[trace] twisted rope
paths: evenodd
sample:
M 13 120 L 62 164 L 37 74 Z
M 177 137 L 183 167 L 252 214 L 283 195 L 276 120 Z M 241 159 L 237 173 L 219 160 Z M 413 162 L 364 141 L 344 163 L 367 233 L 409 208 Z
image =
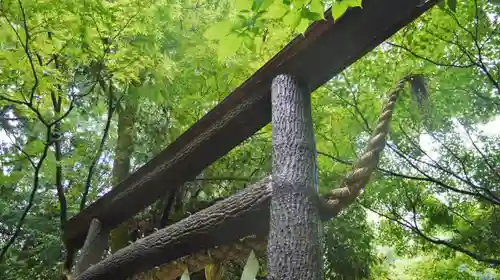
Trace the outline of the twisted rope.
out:
M 386 138 L 390 130 L 390 126 L 396 102 L 399 96 L 399 93 L 403 90 L 405 82 L 409 82 L 412 87 L 412 93 L 416 98 L 419 103 L 419 109 L 421 106 L 421 101 L 427 98 L 427 91 L 422 87 L 422 79 L 421 75 L 408 75 L 399 81 L 395 88 L 389 92 L 387 100 L 384 104 L 375 128 L 362 155 L 355 164 L 351 172 L 346 175 L 341 183 L 339 188 L 333 190 L 321 198 L 321 209 L 322 217 L 327 219 L 335 216 L 344 208 L 354 202 L 360 192 L 366 185 L 369 181 L 372 174 L 378 165 L 381 153 L 385 147 L 386 142 Z

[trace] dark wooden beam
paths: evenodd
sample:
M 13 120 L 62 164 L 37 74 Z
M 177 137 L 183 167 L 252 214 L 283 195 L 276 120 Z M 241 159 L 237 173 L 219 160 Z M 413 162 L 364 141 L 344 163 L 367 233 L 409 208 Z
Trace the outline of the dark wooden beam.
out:
M 64 241 L 70 246 L 77 248 L 82 246 L 86 233 L 92 219 L 97 218 L 109 227 L 115 227 L 164 195 L 185 182 L 193 179 L 204 169 L 270 122 L 270 85 L 273 78 L 280 73 L 288 73 L 309 84 L 310 90 L 315 90 L 341 71 L 404 27 L 435 4 L 437 0 L 424 1 L 420 0 L 363 0 L 363 9 L 358 8 L 350 10 L 340 19 L 334 23 L 328 10 L 326 14 L 327 20 L 317 22 L 311 25 L 304 36 L 298 36 L 233 92 L 158 155 L 125 180 L 80 213 L 69 220 L 64 231 Z
M 265 237 L 269 227 L 269 207 L 271 194 L 270 176 L 255 184 L 244 189 L 232 196 L 192 215 L 172 225 L 157 231 L 119 250 L 98 263 L 90 267 L 74 280 L 125 279 L 137 273 L 149 271 L 153 268 L 199 251 L 224 244 L 231 244 L 238 241 L 240 236 L 244 237 L 255 234 L 257 238 Z

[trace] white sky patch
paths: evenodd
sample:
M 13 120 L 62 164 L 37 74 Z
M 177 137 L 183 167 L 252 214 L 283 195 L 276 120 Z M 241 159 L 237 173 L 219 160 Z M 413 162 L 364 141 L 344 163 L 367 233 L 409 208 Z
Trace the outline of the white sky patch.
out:
M 2 130 L 4 129 L 0 130 L 0 143 L 5 144 L 11 143 L 10 142 L 10 140 L 4 130 Z
M 481 149 L 482 145 L 481 141 L 478 139 L 478 135 L 490 137 L 500 137 L 500 116 L 497 116 L 490 121 L 484 124 L 477 125 L 475 131 L 469 131 L 470 136 L 476 145 Z M 419 144 L 422 149 L 431 159 L 436 160 L 439 158 L 440 154 L 439 152 L 440 144 L 435 141 L 429 134 L 422 134 L 419 140 Z M 474 150 L 474 148 L 465 129 L 457 122 L 455 122 L 454 132 L 458 134 L 462 143 L 467 149 Z M 378 226 L 381 217 L 377 214 L 368 210 L 366 213 L 368 222 Z M 448 205 L 448 200 L 444 194 L 434 196 L 442 203 Z M 423 157 L 429 160 L 426 156 Z M 386 154 L 388 157 L 390 154 Z
M 480 148 L 482 145 L 477 136 L 480 135 L 491 137 L 496 137 L 500 136 L 500 116 L 496 116 L 493 120 L 487 123 L 478 125 L 476 131 L 469 131 L 470 136 L 476 145 Z M 440 156 L 438 150 L 440 146 L 430 135 L 426 134 L 422 134 L 420 137 L 419 142 L 420 147 L 433 159 L 435 159 Z M 474 149 L 474 148 L 465 129 L 456 121 L 454 121 L 455 126 L 453 131 L 459 134 L 462 143 L 469 149 Z
M 6 133 L 5 130 L 1 129 L 0 132 L 0 144 L 3 145 L 8 145 L 11 143 L 10 139 Z M 4 115 L 8 118 L 13 118 L 16 116 L 14 115 L 13 115 L 11 111 L 7 111 Z M 9 124 L 13 126 L 19 125 L 17 124 L 20 123 L 16 120 L 9 120 L 8 123 Z

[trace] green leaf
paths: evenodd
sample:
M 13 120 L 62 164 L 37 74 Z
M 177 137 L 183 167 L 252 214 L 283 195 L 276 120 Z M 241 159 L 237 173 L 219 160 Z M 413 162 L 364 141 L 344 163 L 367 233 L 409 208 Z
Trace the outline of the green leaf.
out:
M 217 280 L 222 279 L 222 275 L 223 273 L 222 266 L 219 264 L 209 264 L 205 266 L 205 279 L 208 280 Z
M 307 8 L 303 8 L 305 9 L 302 9 L 302 18 L 307 19 L 311 21 L 315 21 L 318 20 L 323 19 L 323 14 L 312 12 Z
M 289 12 L 289 8 L 280 1 L 278 1 L 271 5 L 267 11 L 265 17 L 271 19 L 278 19 L 284 17 Z
M 44 142 L 38 139 L 35 139 L 27 144 L 24 148 L 23 151 L 30 155 L 36 155 L 42 152 L 45 146 Z
M 250 253 L 242 273 L 241 280 L 254 280 L 257 275 L 259 268 L 259 264 L 254 252 L 253 249 Z
M 250 10 L 252 7 L 253 1 L 251 0 L 236 0 L 234 8 L 239 11 L 244 10 Z
M 332 11 L 332 16 L 336 22 L 346 11 L 348 8 L 353 7 L 362 7 L 362 0 L 346 0 L 338 1 L 338 0 L 333 3 L 331 11 Z
M 243 40 L 244 39 L 237 34 L 231 34 L 219 42 L 221 43 L 220 44 L 218 50 L 218 57 L 220 58 L 224 58 L 228 56 L 230 56 L 236 53 L 240 47 Z
M 244 35 L 243 37 L 242 35 L 243 42 L 245 46 L 253 52 L 255 52 L 256 48 L 255 41 L 255 37 L 253 36 Z
M 344 2 L 350 7 L 362 7 L 362 0 L 343 0 L 343 2 Z
M 308 0 L 295 0 L 292 2 L 294 9 L 301 9 L 305 7 L 305 5 L 310 1 Z
M 292 11 L 286 15 L 283 19 L 284 23 L 289 26 L 293 30 L 297 29 L 296 28 L 300 23 L 302 19 L 302 14 L 296 11 Z
M 341 2 L 335 2 L 331 8 L 332 16 L 335 21 L 339 19 L 346 11 L 349 6 L 343 1 Z
M 205 31 L 203 35 L 206 39 L 213 40 L 219 40 L 228 35 L 231 31 L 233 27 L 233 23 L 229 20 L 224 20 L 213 25 Z
M 310 25 L 310 21 L 306 19 L 302 19 L 298 26 L 296 27 L 296 31 L 301 34 L 304 34 L 307 29 Z
M 312 0 L 310 5 L 309 10 L 313 13 L 319 14 L 322 20 L 323 18 L 324 20 L 324 6 L 321 0 Z

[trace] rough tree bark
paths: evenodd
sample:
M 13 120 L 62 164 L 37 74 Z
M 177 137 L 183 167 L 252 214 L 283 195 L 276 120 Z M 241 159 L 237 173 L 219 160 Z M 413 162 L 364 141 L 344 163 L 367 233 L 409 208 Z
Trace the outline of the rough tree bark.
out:
M 255 184 L 244 189 L 232 196 L 163 229 L 157 231 L 121 249 L 84 271 L 75 280 L 124 279 L 137 273 L 147 271 L 155 267 L 177 259 L 193 252 L 193 248 L 209 249 L 222 244 L 231 244 L 246 236 L 254 234 L 262 237 L 268 233 L 269 217 L 269 202 L 271 194 L 270 178 L 268 177 Z
M 270 228 L 268 246 L 268 279 L 272 280 L 293 279 L 305 279 L 312 280 L 321 279 L 323 275 L 322 267 L 321 226 L 318 204 L 316 155 L 315 144 L 311 112 L 310 95 L 304 87 L 300 87 L 297 81 L 289 75 L 278 75 L 272 82 L 272 129 L 273 161 L 272 194 L 270 209 Z

